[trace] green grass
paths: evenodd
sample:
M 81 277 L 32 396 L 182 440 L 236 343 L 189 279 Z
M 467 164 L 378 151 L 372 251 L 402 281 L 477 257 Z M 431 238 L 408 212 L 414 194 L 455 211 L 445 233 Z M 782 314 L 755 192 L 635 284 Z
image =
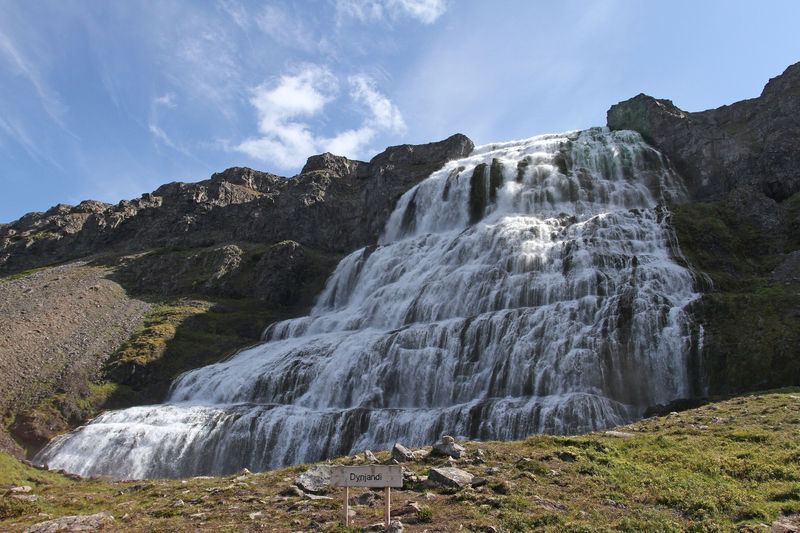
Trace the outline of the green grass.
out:
M 110 382 L 127 386 L 138 394 L 140 402 L 149 403 L 161 401 L 171 381 L 187 370 L 211 364 L 229 356 L 242 347 L 256 343 L 267 324 L 288 316 L 285 311 L 270 309 L 257 300 L 210 299 L 178 299 L 171 302 L 155 306 L 145 318 L 143 326 L 110 357 L 104 368 L 103 377 Z
M 800 449 L 796 441 L 800 426 L 800 388 L 743 396 L 663 417 L 644 420 L 619 429 L 635 436 L 621 439 L 599 432 L 567 437 L 536 435 L 519 442 L 463 442 L 470 455 L 478 448 L 485 450 L 483 463 L 460 459 L 458 466 L 489 481 L 478 488 L 438 489 L 415 482 L 393 491 L 394 508 L 410 500 L 418 502 L 423 512 L 403 516 L 406 531 L 483 531 L 490 525 L 501 531 L 586 532 L 705 532 L 756 531 L 760 522 L 770 526 L 779 516 L 800 512 Z M 204 479 L 109 482 L 102 480 L 73 481 L 55 473 L 36 471 L 0 454 L 0 486 L 29 484 L 40 497 L 35 507 L 17 506 L 7 512 L 17 515 L 0 519 L 0 530 L 15 532 L 51 516 L 108 512 L 117 518 L 103 531 L 269 531 L 288 532 L 306 529 L 313 520 L 322 531 L 353 531 L 383 520 L 382 500 L 372 507 L 353 506 L 357 515 L 350 529 L 341 525 L 341 490 L 326 491 L 334 500 L 307 500 L 277 496 L 306 466 L 300 465 L 243 477 L 237 475 Z M 443 459 L 431 456 L 426 461 L 405 464 L 415 475 L 424 476 Z M 361 465 L 362 457 L 343 457 L 330 462 Z M 389 450 L 376 453 L 379 461 L 389 461 Z M 369 489 L 352 489 L 352 497 Z M 249 515 L 260 511 L 261 518 L 251 519 Z

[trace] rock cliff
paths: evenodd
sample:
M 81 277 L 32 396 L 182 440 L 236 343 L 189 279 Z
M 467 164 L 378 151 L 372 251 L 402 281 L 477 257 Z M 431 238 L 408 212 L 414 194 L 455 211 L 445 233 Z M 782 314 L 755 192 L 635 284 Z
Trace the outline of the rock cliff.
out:
M 290 179 L 246 168 L 232 168 L 197 183 L 169 183 L 142 197 L 114 205 L 87 200 L 74 207 L 60 204 L 43 213 L 30 213 L 10 224 L 0 226 L 0 275 L 93 254 L 174 247 L 200 248 L 231 242 L 275 243 L 291 239 L 311 248 L 341 253 L 375 242 L 397 199 L 407 190 L 449 159 L 464 156 L 472 150 L 473 143 L 463 135 L 455 135 L 443 141 L 419 146 L 406 145 L 391 147 L 367 163 L 326 154 L 312 157 L 301 173 Z
M 768 81 L 760 97 L 701 112 L 685 112 L 669 101 L 641 94 L 611 107 L 606 117 L 610 129 L 633 129 L 668 156 L 685 180 L 696 202 L 672 207 L 679 247 L 692 267 L 697 270 L 705 294 L 695 307 L 695 321 L 704 333 L 702 353 L 698 354 L 698 388 L 717 395 L 800 384 L 800 371 L 800 197 L 800 62 L 787 68 L 784 73 Z
M 773 200 L 780 202 L 800 191 L 800 95 L 800 62 L 786 68 L 784 73 L 768 82 L 759 97 L 701 112 L 685 112 L 674 105 L 670 100 L 658 99 L 642 94 L 611 107 L 607 114 L 608 127 L 612 129 L 630 129 L 640 132 L 647 141 L 668 155 L 686 181 L 696 200 L 715 199 L 740 186 L 751 186 Z

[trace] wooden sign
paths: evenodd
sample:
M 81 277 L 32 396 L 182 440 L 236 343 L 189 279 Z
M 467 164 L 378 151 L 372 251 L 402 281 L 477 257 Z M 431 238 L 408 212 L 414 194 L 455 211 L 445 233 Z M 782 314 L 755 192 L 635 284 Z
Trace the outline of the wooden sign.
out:
M 391 502 L 391 487 L 401 488 L 403 484 L 402 466 L 368 465 L 370 466 L 331 466 L 331 485 L 344 488 L 343 523 L 349 527 L 349 487 L 385 487 L 385 522 L 387 531 L 391 522 L 390 510 Z
M 335 466 L 331 467 L 331 485 L 339 487 L 393 487 L 400 488 L 403 484 L 402 466 L 369 465 L 371 466 Z

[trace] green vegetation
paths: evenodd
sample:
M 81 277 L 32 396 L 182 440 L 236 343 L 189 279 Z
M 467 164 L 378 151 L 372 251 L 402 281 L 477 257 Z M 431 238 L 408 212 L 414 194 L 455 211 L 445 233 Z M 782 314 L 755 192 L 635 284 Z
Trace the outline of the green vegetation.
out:
M 57 265 L 58 263 L 51 265 L 35 268 L 14 274 L 0 279 L 0 283 L 2 283 L 26 277 L 41 271 L 49 269 Z
M 265 308 L 260 301 L 252 299 L 217 299 L 213 301 L 189 299 L 179 299 L 168 303 L 156 305 L 145 318 L 143 326 L 108 359 L 103 371 L 104 378 L 109 381 L 127 386 L 139 395 L 139 403 L 154 403 L 162 400 L 172 380 L 185 371 L 216 362 L 231 355 L 242 347 L 256 343 L 267 324 L 287 317 L 287 312 Z M 118 396 L 111 396 L 115 403 L 127 403 Z M 130 391 L 126 389 L 121 391 L 126 394 Z
M 800 384 L 800 288 L 797 284 L 772 280 L 771 273 L 785 258 L 784 252 L 800 249 L 800 231 L 789 222 L 784 224 L 783 230 L 770 230 L 737 212 L 736 208 L 724 201 L 680 205 L 673 208 L 672 220 L 682 252 L 691 266 L 709 277 L 698 276 L 706 293 L 694 309 L 696 321 L 704 327 L 704 344 L 701 365 L 703 374 L 707 375 L 710 394 L 726 394 Z M 788 221 L 800 221 L 800 194 L 782 203 Z
M 426 486 L 421 479 L 392 492 L 398 507 L 409 500 L 420 502 L 420 512 L 401 516 L 406 531 L 485 531 L 491 525 L 500 531 L 587 532 L 703 532 L 758 531 L 761 523 L 769 525 L 783 516 L 800 513 L 800 454 L 795 437 L 800 429 L 800 388 L 740 397 L 664 417 L 648 419 L 622 428 L 622 437 L 598 432 L 570 437 L 538 435 L 516 442 L 463 442 L 469 454 L 455 465 L 487 480 L 484 486 L 445 489 Z M 103 531 L 298 531 L 315 521 L 321 531 L 350 532 L 383 520 L 383 505 L 353 506 L 357 516 L 349 529 L 340 524 L 341 493 L 337 488 L 326 491 L 333 501 L 278 496 L 306 466 L 301 465 L 258 474 L 208 478 L 113 482 L 99 479 L 78 481 L 53 473 L 32 469 L 5 455 L 0 455 L 0 488 L 28 484 L 39 497 L 35 503 L 14 501 L 0 493 L 0 530 L 15 532 L 49 517 L 106 512 L 116 517 Z M 419 477 L 444 460 L 430 455 L 427 460 L 403 465 Z M 362 464 L 361 456 L 336 459 L 330 463 Z M 377 452 L 378 461 L 389 461 L 389 451 Z M 484 449 L 483 460 L 473 460 L 474 451 Z M 370 489 L 351 489 L 353 497 Z
M 470 179 L 470 195 L 469 199 L 470 211 L 470 223 L 474 223 L 483 218 L 487 204 L 487 191 L 486 174 L 488 166 L 485 162 L 476 166 Z

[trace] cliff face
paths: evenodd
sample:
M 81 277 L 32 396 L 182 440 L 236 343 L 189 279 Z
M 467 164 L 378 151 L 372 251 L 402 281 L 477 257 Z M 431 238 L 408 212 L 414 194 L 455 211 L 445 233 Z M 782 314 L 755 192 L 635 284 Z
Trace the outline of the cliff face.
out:
M 800 93 L 800 62 L 787 68 L 783 74 L 769 81 L 759 97 L 706 111 L 690 113 L 681 110 L 669 100 L 658 99 L 642 94 L 611 107 L 607 114 L 608 127 L 612 129 L 630 129 L 640 132 L 646 140 L 670 157 L 697 200 L 715 199 L 740 186 L 750 186 L 779 203 L 800 191 Z
M 673 222 L 681 249 L 703 283 L 705 294 L 695 307 L 695 323 L 704 330 L 704 344 L 699 358 L 698 389 L 723 394 L 800 384 L 800 229 L 800 62 L 787 68 L 783 74 L 768 81 L 760 97 L 697 113 L 684 112 L 668 100 L 661 100 L 642 94 L 611 107 L 607 114 L 609 129 L 633 129 L 670 158 L 685 180 L 696 202 L 673 207 Z
M 463 135 L 455 135 L 444 141 L 417 146 L 407 145 L 391 147 L 368 163 L 325 154 L 310 158 L 302 173 L 290 179 L 245 168 L 232 168 L 197 183 L 170 183 L 140 198 L 115 205 L 86 200 L 77 206 L 58 205 L 43 213 L 29 213 L 17 221 L 0 227 L 0 274 L 7 274 L 68 259 L 102 253 L 174 247 L 206 247 L 235 241 L 268 244 L 291 240 L 316 249 L 341 253 L 375 242 L 397 199 L 407 190 L 449 159 L 464 156 L 472 150 L 473 143 Z

